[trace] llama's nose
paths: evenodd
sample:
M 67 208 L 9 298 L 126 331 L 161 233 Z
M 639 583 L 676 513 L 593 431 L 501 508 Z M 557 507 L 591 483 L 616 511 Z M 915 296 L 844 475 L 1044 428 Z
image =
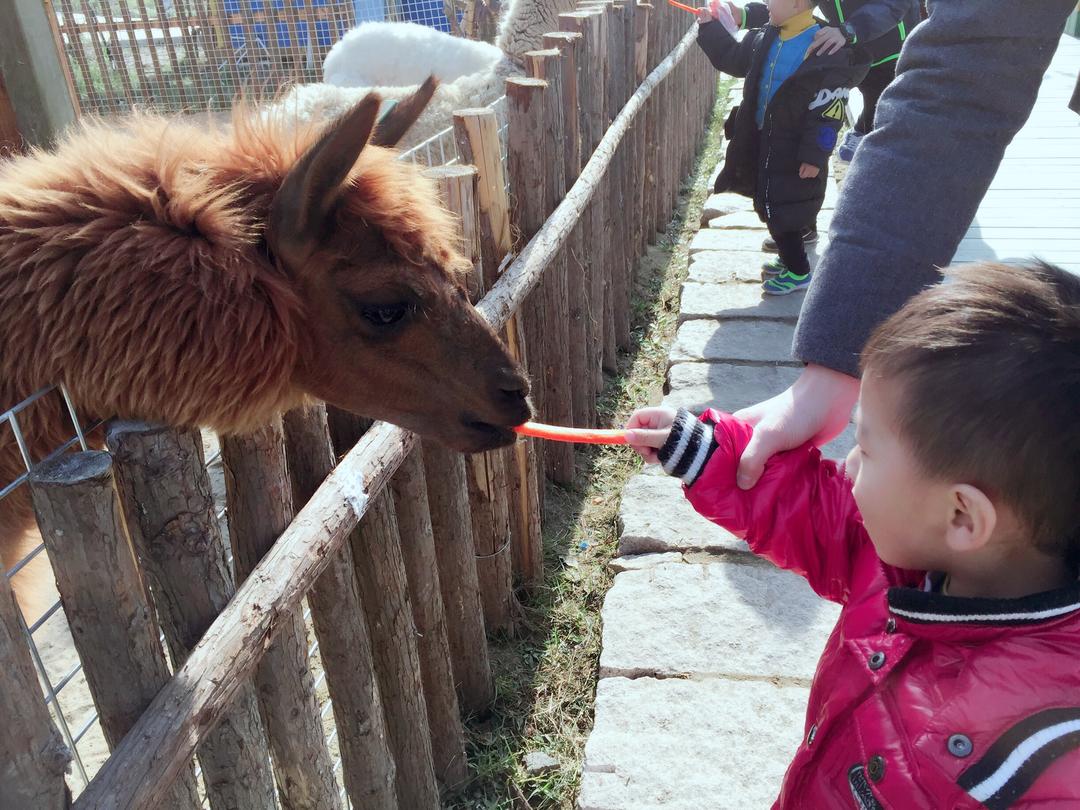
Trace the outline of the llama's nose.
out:
M 496 372 L 494 383 L 498 398 L 504 403 L 513 407 L 519 407 L 526 402 L 530 389 L 528 380 L 522 372 L 512 367 L 505 367 Z

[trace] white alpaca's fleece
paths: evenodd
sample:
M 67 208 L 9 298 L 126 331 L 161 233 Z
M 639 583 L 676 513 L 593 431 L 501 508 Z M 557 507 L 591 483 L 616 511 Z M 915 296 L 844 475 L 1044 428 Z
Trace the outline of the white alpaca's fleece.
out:
M 523 54 L 531 50 L 540 49 L 544 47 L 542 38 L 544 34 L 559 30 L 558 14 L 575 11 L 575 0 L 508 0 L 500 25 L 497 42 L 498 48 L 518 64 L 523 64 Z
M 432 73 L 444 84 L 481 71 L 491 72 L 502 57 L 502 52 L 494 45 L 453 36 L 415 23 L 366 22 L 351 30 L 331 48 L 324 62 L 323 77 L 325 83 L 345 87 L 402 86 L 419 85 Z
M 487 106 L 504 94 L 505 78 L 522 74 L 523 53 L 543 47 L 542 35 L 558 29 L 558 14 L 574 9 L 574 0 L 509 0 L 500 26 L 499 47 L 457 37 L 414 23 L 366 22 L 350 31 L 331 49 L 324 63 L 324 83 L 296 86 L 274 106 L 274 111 L 305 121 L 336 117 L 373 90 L 384 97 L 384 107 L 412 93 L 430 75 L 435 75 L 441 82 L 430 104 L 399 146 L 406 150 L 452 125 L 452 113 L 457 109 Z

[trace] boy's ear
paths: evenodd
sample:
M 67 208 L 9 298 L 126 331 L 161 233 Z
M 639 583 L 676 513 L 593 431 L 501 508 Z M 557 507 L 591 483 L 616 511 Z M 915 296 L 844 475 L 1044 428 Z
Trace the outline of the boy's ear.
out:
M 958 552 L 975 551 L 985 546 L 993 533 L 998 521 L 997 511 L 993 503 L 985 493 L 977 487 L 966 484 L 958 484 L 953 486 L 950 492 L 950 507 L 951 513 L 946 532 L 946 542 L 951 551 Z

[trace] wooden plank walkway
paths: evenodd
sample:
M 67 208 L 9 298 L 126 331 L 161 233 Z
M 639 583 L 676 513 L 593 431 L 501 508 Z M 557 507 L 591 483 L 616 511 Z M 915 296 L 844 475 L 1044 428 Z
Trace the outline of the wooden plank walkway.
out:
M 1080 117 L 1066 107 L 1080 70 L 1080 40 L 1065 35 L 1047 73 L 1031 116 L 1006 152 L 1003 162 L 955 256 L 956 261 L 993 259 L 1005 261 L 1025 260 L 1035 255 L 1080 275 Z

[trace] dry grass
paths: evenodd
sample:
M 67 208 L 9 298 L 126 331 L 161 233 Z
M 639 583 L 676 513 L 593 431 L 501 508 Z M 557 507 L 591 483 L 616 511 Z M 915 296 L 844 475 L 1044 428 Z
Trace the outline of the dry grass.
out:
M 600 608 L 613 578 L 606 565 L 617 554 L 617 512 L 623 485 L 641 466 L 639 458 L 626 448 L 587 448 L 578 453 L 578 484 L 568 489 L 549 485 L 546 495 L 547 516 L 544 531 L 546 578 L 544 587 L 526 599 L 526 623 L 518 637 L 497 642 L 491 647 L 498 695 L 490 716 L 473 719 L 468 728 L 471 783 L 445 804 L 454 810 L 510 810 L 573 808 L 577 796 L 584 745 L 591 728 L 601 640 Z M 668 352 L 677 324 L 680 285 L 686 274 L 688 243 L 696 230 L 709 173 L 720 157 L 719 138 L 726 84 L 722 86 L 705 147 L 681 196 L 679 209 L 664 235 L 639 262 L 632 306 L 632 346 L 619 357 L 618 375 L 609 378 L 599 405 L 602 423 L 620 426 L 635 408 L 659 401 L 663 392 Z M 557 758 L 561 767 L 543 775 L 528 774 L 523 763 L 527 754 L 538 750 Z

